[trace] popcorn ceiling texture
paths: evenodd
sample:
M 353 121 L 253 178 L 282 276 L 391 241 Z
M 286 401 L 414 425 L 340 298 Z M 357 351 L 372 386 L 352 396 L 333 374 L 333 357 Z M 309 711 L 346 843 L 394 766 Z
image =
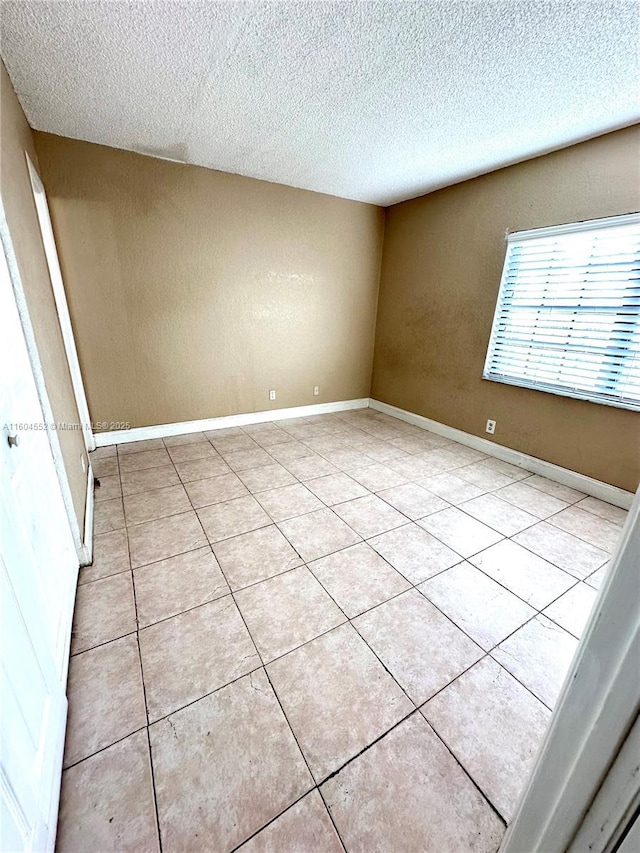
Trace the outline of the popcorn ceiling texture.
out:
M 635 0 L 545 0 L 435 0 L 431 2 L 163 2 L 38 2 L 4 0 L 1 11 L 2 55 L 29 121 L 35 129 L 363 201 L 387 205 L 639 120 L 640 6 Z

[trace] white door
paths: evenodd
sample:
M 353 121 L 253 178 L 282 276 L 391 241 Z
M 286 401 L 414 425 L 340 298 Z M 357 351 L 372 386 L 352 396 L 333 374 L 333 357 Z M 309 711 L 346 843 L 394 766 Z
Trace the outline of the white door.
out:
M 43 415 L 4 253 L 0 251 L 0 580 L 1 611 L 0 682 L 1 696 L 0 735 L 1 853 L 53 850 L 55 838 L 67 704 L 65 693 L 69 642 L 78 560 L 46 430 L 42 429 Z

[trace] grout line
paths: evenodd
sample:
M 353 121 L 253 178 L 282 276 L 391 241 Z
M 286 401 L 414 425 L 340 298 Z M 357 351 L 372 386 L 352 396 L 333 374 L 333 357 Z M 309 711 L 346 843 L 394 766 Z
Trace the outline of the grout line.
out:
M 460 768 L 499 819 L 506 831 L 508 821 L 502 815 L 498 809 L 476 780 L 469 773 L 450 747 L 429 722 L 419 709 L 418 712 L 429 728 L 443 745 Z

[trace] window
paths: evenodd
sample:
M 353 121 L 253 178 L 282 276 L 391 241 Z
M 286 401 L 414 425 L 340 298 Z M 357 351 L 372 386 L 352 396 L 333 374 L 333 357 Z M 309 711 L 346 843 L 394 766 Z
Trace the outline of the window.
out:
M 508 235 L 506 256 L 483 376 L 486 379 L 640 411 L 640 213 L 609 218 L 515 233 Z

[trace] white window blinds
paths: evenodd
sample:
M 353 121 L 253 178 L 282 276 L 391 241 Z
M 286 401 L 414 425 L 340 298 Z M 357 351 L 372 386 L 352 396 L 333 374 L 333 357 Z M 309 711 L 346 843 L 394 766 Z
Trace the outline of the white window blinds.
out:
M 488 379 L 636 410 L 640 410 L 640 213 L 516 233 L 508 236 L 506 257 L 483 376 Z

